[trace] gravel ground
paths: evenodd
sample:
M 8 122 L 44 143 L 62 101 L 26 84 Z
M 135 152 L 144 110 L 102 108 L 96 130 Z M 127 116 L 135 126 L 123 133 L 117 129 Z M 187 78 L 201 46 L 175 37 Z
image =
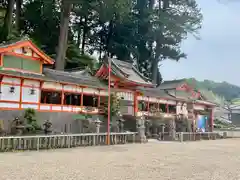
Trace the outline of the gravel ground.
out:
M 174 142 L 152 142 L 145 144 L 122 145 L 106 147 L 93 147 L 70 149 L 35 152 L 11 153 L 6 153 L 0 154 L 0 179 L 3 180 L 67 180 L 169 180 L 240 180 L 240 139 L 230 140 L 220 140 L 182 143 Z

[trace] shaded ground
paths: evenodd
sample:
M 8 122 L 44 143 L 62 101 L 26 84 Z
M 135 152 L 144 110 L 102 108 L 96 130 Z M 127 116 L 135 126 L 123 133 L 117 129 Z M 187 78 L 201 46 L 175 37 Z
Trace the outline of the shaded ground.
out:
M 94 147 L 70 149 L 37 152 L 9 153 L 0 154 L 0 180 L 45 180 L 49 179 L 54 180 L 131 180 L 191 180 L 240 180 L 240 139 L 229 140 L 222 140 L 180 143 L 176 142 L 172 143 L 162 142 L 157 143 L 151 142 L 147 144 L 139 144 L 104 147 Z

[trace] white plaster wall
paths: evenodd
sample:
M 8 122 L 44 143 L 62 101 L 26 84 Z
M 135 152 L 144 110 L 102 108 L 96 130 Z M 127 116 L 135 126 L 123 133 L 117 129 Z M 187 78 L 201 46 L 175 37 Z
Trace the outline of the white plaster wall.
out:
M 19 103 L 8 103 L 0 102 L 0 108 L 19 108 Z
M 4 76 L 2 80 L 2 82 L 7 83 L 17 84 L 20 85 L 21 81 L 21 79 L 19 78 L 13 78 Z
M 149 98 L 145 96 L 138 96 L 137 99 L 140 100 L 148 101 L 149 100 L 151 102 L 156 102 L 162 104 L 167 104 L 176 105 L 176 101 L 171 100 L 167 100 L 155 98 L 149 97 Z
M 67 111 L 71 112 L 72 111 L 72 107 L 70 106 L 63 106 L 63 111 Z
M 74 85 L 64 85 L 63 88 L 64 90 L 68 91 L 81 93 L 82 92 L 82 88 Z
M 108 96 L 108 92 L 106 91 L 100 90 L 100 95 L 103 96 Z
M 22 102 L 27 102 L 31 103 L 30 102 L 34 103 L 38 103 L 39 101 L 40 94 L 40 90 L 37 88 L 33 88 L 35 91 L 35 93 L 34 94 L 30 94 L 32 88 L 31 87 L 23 87 L 22 90 Z
M 23 104 L 20 106 L 24 109 L 30 108 L 33 109 L 38 109 L 38 105 L 34 104 Z
M 50 82 L 44 82 L 42 86 L 42 89 L 51 89 L 58 90 L 62 90 L 62 85 L 60 83 Z
M 99 90 L 91 88 L 83 88 L 83 92 L 87 93 L 92 94 L 98 95 L 99 94 Z
M 202 105 L 194 105 L 194 109 L 197 110 L 204 110 L 206 108 Z
M 23 86 L 22 88 L 22 102 L 29 102 L 38 103 L 39 101 L 40 95 L 41 93 L 39 89 L 40 85 L 40 82 L 38 81 L 29 80 L 25 80 L 24 79 L 23 84 L 24 85 L 29 86 L 31 87 L 25 87 Z M 34 94 L 30 94 L 32 88 L 33 90 L 34 88 L 35 92 Z
M 153 97 L 149 97 L 149 102 L 153 102 L 157 103 L 159 100 L 158 99 Z
M 2 83 L 1 88 L 0 100 L 9 101 L 18 101 L 19 103 L 20 99 L 20 86 L 18 85 L 9 85 L 3 84 Z M 13 93 L 10 92 L 10 87 L 14 87 L 15 88 Z
M 19 103 L 8 103 L 0 102 L 0 108 L 19 108 Z
M 139 100 L 148 101 L 150 99 L 148 97 L 144 96 L 138 96 L 137 99 Z
M 34 80 L 24 80 L 23 83 L 23 85 L 29 86 L 38 87 L 39 89 L 40 85 L 40 81 Z
M 79 107 L 73 107 L 73 111 L 76 112 L 82 111 L 81 110 L 81 108 Z
M 167 100 L 167 104 L 174 105 L 176 105 L 176 101 L 171 100 Z
M 117 96 L 121 97 L 119 98 L 124 98 L 124 100 L 133 101 L 134 100 L 134 96 L 132 92 L 117 92 Z
M 50 105 L 40 105 L 40 110 L 50 110 L 50 108 L 51 110 Z
M 158 102 L 158 103 L 163 104 L 167 104 L 168 101 L 163 99 L 159 99 Z
M 24 53 L 22 52 L 22 48 L 17 48 L 12 51 L 18 54 L 23 54 L 27 56 L 32 56 L 32 50 L 28 47 L 24 47 L 26 53 Z
M 62 109 L 61 105 L 57 106 L 52 106 L 52 110 L 61 111 Z

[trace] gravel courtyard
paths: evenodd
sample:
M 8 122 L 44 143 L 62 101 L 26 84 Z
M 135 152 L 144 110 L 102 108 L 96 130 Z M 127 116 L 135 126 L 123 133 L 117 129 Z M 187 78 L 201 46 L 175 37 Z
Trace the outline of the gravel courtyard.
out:
M 220 140 L 182 143 L 172 142 L 151 142 L 147 144 L 141 144 L 125 145 L 105 147 L 93 147 L 70 149 L 35 152 L 11 153 L 6 153 L 0 154 L 0 180 L 44 180 L 48 179 L 55 180 L 168 180 L 240 180 L 240 139 L 230 140 Z

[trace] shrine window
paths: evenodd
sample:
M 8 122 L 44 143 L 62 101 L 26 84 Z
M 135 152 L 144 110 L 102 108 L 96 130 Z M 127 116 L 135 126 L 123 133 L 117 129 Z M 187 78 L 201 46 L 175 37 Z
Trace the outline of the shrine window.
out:
M 57 92 L 49 91 L 42 90 L 41 93 L 41 103 L 48 104 L 61 104 L 61 92 Z
M 100 96 L 100 107 L 105 107 L 108 103 L 108 96 Z
M 81 104 L 81 95 L 80 94 L 66 93 L 65 94 L 64 103 L 65 105 L 69 105 L 80 106 Z
M 98 97 L 95 95 L 89 95 L 83 94 L 83 106 L 94 107 L 98 107 Z
M 149 103 L 149 111 L 158 111 L 158 103 Z
M 139 101 L 138 102 L 138 107 L 139 111 L 148 111 L 148 105 L 146 104 L 149 104 L 145 101 L 141 101 L 143 100 Z
M 175 114 L 176 112 L 176 105 L 170 105 L 168 106 L 169 110 L 169 113 Z
M 159 107 L 160 111 L 164 112 L 165 114 L 167 111 L 167 105 L 165 104 L 159 104 Z

